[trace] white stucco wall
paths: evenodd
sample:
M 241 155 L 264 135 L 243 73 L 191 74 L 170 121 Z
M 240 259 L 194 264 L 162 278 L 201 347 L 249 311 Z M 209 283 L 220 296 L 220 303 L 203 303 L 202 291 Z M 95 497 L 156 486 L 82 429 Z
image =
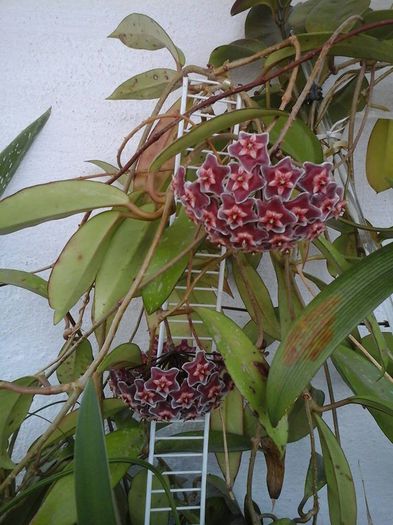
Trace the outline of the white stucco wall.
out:
M 230 17 L 229 10 L 233 0 L 173 0 L 169 2 L 154 0 L 137 1 L 133 0 L 42 0 L 36 3 L 29 0 L 2 0 L 0 8 L 0 115 L 0 149 L 7 145 L 23 128 L 52 105 L 52 115 L 7 190 L 7 195 L 29 185 L 93 173 L 98 171 L 84 161 L 93 158 L 114 162 L 118 144 L 131 128 L 149 115 L 154 102 L 110 101 L 104 100 L 118 84 L 137 73 L 156 67 L 171 66 L 171 57 L 165 50 L 154 52 L 130 50 L 117 41 L 105 39 L 124 17 L 132 12 L 142 12 L 151 16 L 161 23 L 185 54 L 189 63 L 205 65 L 211 50 L 217 45 L 242 37 L 244 16 Z M 52 313 L 43 299 L 20 289 L 9 287 L 1 289 L 0 344 L 0 378 L 11 379 L 34 372 L 57 355 L 61 344 L 62 325 L 52 326 Z M 341 409 L 340 414 L 342 441 L 356 481 L 359 506 L 359 525 L 367 524 L 361 481 L 363 475 L 374 525 L 384 525 L 392 522 L 393 498 L 393 448 L 369 415 L 359 407 Z M 0 267 L 34 270 L 52 262 L 77 225 L 78 216 L 4 236 L 0 241 Z M 276 504 L 275 511 L 280 516 L 293 516 L 302 495 L 304 477 L 309 455 L 309 443 L 305 439 L 289 447 L 287 457 L 287 475 L 282 496 Z M 389 226 L 393 223 L 393 191 L 377 196 L 364 183 L 364 166 L 360 161 L 357 172 L 357 185 L 366 216 L 378 224 Z M 255 489 L 255 497 L 266 513 L 272 508 L 264 487 L 265 467 L 261 456 L 257 463 L 256 478 L 262 482 Z M 42 430 L 44 422 L 33 419 L 23 434 L 19 452 L 33 435 Z M 393 108 L 392 91 L 386 86 L 375 91 L 380 103 Z M 235 487 L 242 503 L 246 469 L 244 465 Z M 333 372 L 337 398 L 347 396 L 348 390 Z M 328 525 L 326 495 L 323 491 L 320 525 Z M 377 7 L 388 7 L 390 1 L 373 2 Z M 323 378 L 317 378 L 314 384 L 325 389 Z

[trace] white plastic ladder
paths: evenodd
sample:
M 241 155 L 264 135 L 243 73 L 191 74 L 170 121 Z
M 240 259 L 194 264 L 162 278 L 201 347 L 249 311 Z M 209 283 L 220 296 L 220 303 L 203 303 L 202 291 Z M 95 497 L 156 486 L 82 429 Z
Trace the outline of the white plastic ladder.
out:
M 200 478 L 200 486 L 194 488 L 194 484 L 187 488 L 169 488 L 172 494 L 187 492 L 199 497 L 199 501 L 182 506 L 177 506 L 178 511 L 196 511 L 200 519 L 191 525 L 205 525 L 205 513 L 210 414 L 196 420 L 171 423 L 170 427 L 181 424 L 181 432 L 191 429 L 196 433 L 189 436 L 161 435 L 159 426 L 165 423 L 167 432 L 168 426 L 166 422 L 151 422 L 148 460 L 153 466 L 159 458 L 181 460 L 181 469 L 168 470 L 161 473 L 165 476 L 172 476 L 179 475 L 196 480 Z M 220 261 L 219 267 L 205 272 L 214 281 L 213 285 L 194 287 L 194 292 L 215 292 L 215 302 L 204 304 L 189 302 L 189 306 L 202 306 L 221 311 L 225 274 L 225 259 Z M 219 83 L 200 77 L 192 76 L 183 78 L 183 85 L 180 112 L 184 114 L 189 104 L 208 99 L 205 94 L 195 92 L 191 87 L 202 83 L 217 86 L 217 92 L 221 89 Z M 155 525 L 154 517 L 157 513 L 171 511 L 171 507 L 152 507 L 152 495 L 165 493 L 162 488 L 153 488 L 153 473 L 149 470 L 147 474 L 147 481 L 144 525 Z M 181 440 L 189 440 L 201 442 L 201 449 L 197 452 L 182 452 L 156 453 L 156 443 L 160 441 L 170 441 L 175 442 Z M 222 107 L 225 112 L 241 108 L 241 99 L 238 94 L 235 98 L 225 98 L 215 103 L 215 107 Z M 161 354 L 165 340 L 165 324 L 161 323 L 159 333 L 157 355 Z M 213 253 L 197 252 L 194 258 L 218 258 L 225 253 L 224 249 Z M 191 118 L 201 120 L 210 119 L 217 115 L 206 112 L 199 111 L 194 113 Z M 191 129 L 190 125 L 183 120 L 179 123 L 178 132 L 178 139 Z M 169 326 L 189 325 L 189 320 L 168 317 Z M 173 335 L 172 340 L 188 339 L 193 346 L 197 346 L 194 335 L 188 337 Z M 213 351 L 214 344 L 211 338 L 197 335 L 199 340 L 211 345 Z M 175 162 L 175 173 L 181 164 L 181 155 L 177 155 Z M 162 309 L 177 305 L 169 299 Z M 186 287 L 178 284 L 174 291 L 184 291 Z M 201 271 L 193 268 L 188 270 L 194 275 L 198 275 Z M 238 134 L 240 126 L 236 125 L 233 129 L 233 134 Z M 218 151 L 219 155 L 223 157 L 228 156 L 227 151 Z M 190 460 L 194 463 L 197 459 L 199 467 L 189 466 Z M 186 166 L 190 170 L 197 170 L 199 166 Z M 197 425 L 201 425 L 202 435 L 198 434 Z M 200 325 L 203 321 L 193 320 L 193 324 Z M 210 153 L 210 150 L 204 149 L 202 153 Z M 194 148 L 187 148 L 188 153 Z

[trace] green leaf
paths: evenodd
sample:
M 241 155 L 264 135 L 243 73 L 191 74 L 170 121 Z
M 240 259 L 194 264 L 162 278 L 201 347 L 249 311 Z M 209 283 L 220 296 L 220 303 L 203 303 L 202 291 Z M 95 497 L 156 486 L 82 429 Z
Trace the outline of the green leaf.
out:
M 287 422 L 285 417 L 277 428 L 272 427 L 266 413 L 266 385 L 267 367 L 261 354 L 237 325 L 222 313 L 199 307 L 194 309 L 202 320 L 208 333 L 213 339 L 224 359 L 227 369 L 239 391 L 249 404 L 252 410 L 257 414 L 260 421 L 269 435 L 282 452 L 287 439 Z
M 91 344 L 87 339 L 83 339 L 78 345 L 71 355 L 57 368 L 56 373 L 59 382 L 63 384 L 75 381 L 84 373 L 93 360 L 93 356 Z M 64 352 L 64 348 L 59 352 L 59 358 Z
M 297 523 L 292 520 L 288 518 L 281 518 L 281 519 L 271 522 L 271 525 L 294 525 Z
M 382 332 L 381 336 L 382 335 L 385 345 L 387 357 L 387 362 L 386 371 L 391 375 L 393 375 L 393 334 L 388 332 Z M 370 334 L 366 336 L 361 339 L 361 343 L 372 356 L 382 365 L 383 363 L 381 358 L 381 354 L 374 336 Z
M 162 93 L 167 87 L 169 83 L 173 81 L 177 74 L 175 70 L 161 68 L 157 68 L 134 76 L 123 83 L 107 98 L 110 100 L 140 100 L 155 99 L 160 97 Z M 174 86 L 174 90 L 179 86 Z
M 156 448 L 155 449 L 157 453 L 182 452 L 201 452 L 202 445 L 201 440 L 194 440 L 188 439 L 182 440 L 176 441 L 157 440 Z M 228 449 L 231 452 L 236 453 L 250 450 L 251 444 L 250 440 L 247 436 L 241 435 L 231 432 L 226 433 Z M 209 452 L 214 453 L 223 453 L 225 449 L 224 447 L 223 434 L 222 430 L 210 430 L 209 435 Z M 192 431 L 190 432 L 181 432 L 176 434 L 179 438 L 183 437 L 187 438 L 193 436 L 203 437 L 203 433 L 198 431 Z
M 323 458 L 320 454 L 316 453 L 316 463 L 317 469 L 316 484 L 316 488 L 318 492 L 320 490 L 327 484 L 324 467 Z M 311 457 L 306 477 L 304 491 L 304 495 L 305 501 L 313 495 L 313 462 Z
M 309 435 L 309 427 L 305 405 L 305 401 L 301 395 L 296 401 L 288 416 L 288 443 L 295 442 Z M 325 399 L 325 395 L 323 391 L 310 387 L 309 391 L 314 401 L 317 405 L 322 406 Z
M 39 133 L 47 121 L 51 113 L 51 107 L 46 112 L 21 132 L 0 154 L 0 198 L 9 183 L 15 173 L 23 158 Z
M 289 409 L 320 367 L 348 334 L 377 306 L 393 292 L 393 275 L 391 269 L 393 258 L 393 245 L 387 245 L 368 256 L 342 273 L 335 281 L 327 286 L 307 307 L 291 328 L 275 354 L 269 374 L 267 385 L 267 397 L 269 413 L 273 424 L 277 423 Z
M 270 138 L 272 142 L 277 139 L 281 129 L 285 124 L 288 118 L 288 114 L 284 112 L 276 110 L 267 110 L 255 108 L 249 108 L 232 111 L 218 116 L 193 127 L 191 131 L 171 144 L 156 157 L 150 167 L 150 171 L 155 172 L 161 167 L 163 163 L 179 153 L 183 152 L 189 147 L 193 147 L 201 143 L 214 134 L 231 127 L 239 123 L 254 119 L 261 119 L 267 126 L 275 119 L 275 124 L 270 133 Z M 283 151 L 300 161 L 308 160 L 314 162 L 322 162 L 323 156 L 321 146 L 317 138 L 301 120 L 295 120 L 288 132 L 282 146 Z
M 120 525 L 111 484 L 107 453 L 105 442 L 102 418 L 93 380 L 89 379 L 83 395 L 82 402 L 80 407 L 75 440 L 75 494 L 78 522 L 82 524 L 109 525 Z
M 389 411 L 393 408 L 393 386 L 381 373 L 375 366 L 364 357 L 344 345 L 340 345 L 334 352 L 332 356 L 332 360 L 334 365 L 351 390 L 359 397 L 373 399 L 383 406 Z M 385 414 L 380 410 L 374 409 L 369 405 L 368 407 L 371 414 L 388 439 L 393 443 L 393 418 Z
M 264 47 L 260 41 L 248 39 L 240 39 L 228 44 L 216 47 L 212 52 L 209 59 L 209 64 L 215 67 L 221 66 L 227 60 L 231 61 L 250 56 L 259 51 Z
M 391 180 L 393 176 L 393 152 L 391 145 L 393 138 L 393 120 L 387 119 L 378 119 L 373 128 L 368 143 L 366 158 L 366 173 L 367 179 L 371 187 L 378 193 L 391 188 Z
M 66 180 L 39 185 L 24 189 L 5 199 L 0 202 L 0 234 L 5 234 L 48 221 L 63 218 L 74 214 L 99 208 L 117 206 L 127 206 L 129 200 L 126 194 L 117 188 L 101 183 L 84 180 Z
M 119 168 L 107 162 L 99 160 L 89 160 L 85 162 L 87 162 L 92 164 L 98 167 L 108 174 L 114 174 L 118 172 Z
M 55 310 L 54 323 L 58 323 L 91 285 L 94 281 L 106 251 L 107 246 L 111 236 L 119 221 L 121 214 L 113 210 L 96 215 L 86 223 L 73 235 L 64 248 L 54 266 L 49 279 L 48 289 L 50 306 Z
M 282 40 L 282 38 L 280 30 L 275 21 L 275 19 L 271 10 L 267 5 L 262 4 L 254 7 L 248 13 L 245 23 L 245 36 L 249 39 L 259 39 L 263 41 L 263 43 L 269 46 Z
M 292 29 L 296 34 L 297 36 L 302 33 L 306 32 L 305 26 L 305 22 L 309 13 L 316 7 L 321 0 L 308 0 L 304 2 L 300 2 L 293 6 L 289 15 L 288 22 L 288 27 Z
M 117 38 L 128 47 L 136 49 L 156 50 L 158 49 L 167 48 L 174 58 L 177 64 L 183 66 L 185 62 L 184 55 L 180 49 L 176 47 L 167 33 L 157 22 L 148 16 L 143 14 L 133 13 L 122 20 L 114 32 L 109 35 L 109 38 Z
M 0 286 L 9 285 L 20 287 L 35 293 L 45 298 L 48 296 L 47 287 L 48 283 L 40 277 L 29 272 L 11 269 L 0 269 Z
M 147 486 L 147 470 L 141 470 L 133 477 L 130 489 L 128 494 L 129 514 L 131 519 L 132 525 L 144 525 L 145 521 L 146 486 Z M 151 507 L 157 508 L 166 507 L 168 506 L 168 501 L 165 493 L 152 494 L 151 499 Z M 154 518 L 154 525 L 168 525 L 168 521 L 171 513 L 169 512 L 158 512 L 153 514 Z M 152 490 L 162 489 L 161 482 L 153 475 L 152 484 Z M 164 478 L 169 485 L 169 480 L 168 476 L 164 476 Z
M 0 413 L 0 468 L 7 469 L 12 469 L 15 465 L 11 460 L 7 452 L 8 446 L 8 441 L 10 437 L 20 426 L 23 422 L 29 410 L 33 397 L 33 395 L 21 394 L 7 390 L 0 390 L 0 404 L 1 408 Z M 16 385 L 26 387 L 32 386 L 37 383 L 37 378 L 26 376 L 12 382 Z
M 273 13 L 277 6 L 276 0 L 236 0 L 231 9 L 231 15 L 233 16 L 242 12 L 248 9 L 258 5 L 265 5 L 270 8 Z
M 131 367 L 135 367 L 141 365 L 141 351 L 137 344 L 131 343 L 125 343 L 118 346 L 108 353 L 96 371 L 101 372 L 114 368 Z
M 233 274 L 239 293 L 251 317 L 257 325 L 258 321 L 262 321 L 262 325 L 263 331 L 266 331 L 268 335 L 277 340 L 281 339 L 280 328 L 268 289 L 258 273 L 241 253 L 232 261 Z
M 35 516 L 29 525 L 75 525 L 77 521 L 77 516 L 75 490 L 75 477 L 72 470 L 67 469 L 67 475 L 55 482 L 47 494 L 43 503 Z M 126 429 L 118 430 L 105 436 L 105 440 L 107 452 L 109 459 L 111 479 L 111 487 L 114 488 L 123 477 L 129 468 L 129 463 L 134 464 L 146 463 L 141 460 L 136 459 L 141 453 L 146 443 L 145 433 L 139 428 Z M 97 435 L 94 435 L 94 440 L 90 434 L 88 443 L 94 448 L 94 441 Z M 98 467 L 93 467 L 90 472 L 90 476 L 94 476 Z M 81 522 L 78 523 L 92 523 L 91 521 Z M 87 482 L 92 485 L 91 479 Z M 109 503 L 104 500 L 104 504 Z M 61 471 L 58 475 L 62 475 Z M 94 524 L 101 522 L 94 522 Z
M 151 222 L 132 219 L 125 219 L 116 230 L 111 239 L 103 257 L 102 263 L 97 273 L 94 296 L 94 304 L 93 309 L 94 315 L 94 319 L 100 319 L 109 313 L 112 309 L 127 293 L 133 281 L 137 274 L 149 248 L 157 225 L 156 221 Z
M 389 63 L 393 63 L 393 42 L 388 40 L 384 41 L 380 41 L 373 37 L 364 34 L 360 34 L 333 45 L 327 54 L 330 56 L 340 56 L 356 58 L 367 60 L 376 60 Z M 297 37 L 303 53 L 323 46 L 332 34 L 329 32 L 318 33 L 298 34 Z M 265 62 L 265 72 L 282 61 L 295 56 L 295 51 L 291 46 L 277 51 L 268 56 Z
M 157 273 L 161 268 L 172 260 L 177 255 L 186 249 L 195 238 L 196 230 L 196 225 L 188 219 L 183 210 L 182 210 L 171 226 L 166 229 L 161 239 L 145 275 L 146 280 L 147 279 Z M 166 271 L 142 289 L 142 294 L 144 305 L 148 313 L 151 314 L 161 307 L 172 291 L 178 280 L 186 268 L 190 255 L 186 254 Z
M 357 84 L 357 78 L 355 77 L 336 92 L 328 108 L 328 112 L 331 120 L 334 123 L 350 115 L 353 100 Z M 361 111 L 364 109 L 366 102 L 366 98 L 363 93 L 368 89 L 369 84 L 366 78 L 362 81 L 361 92 L 358 100 L 357 111 Z
M 370 0 L 345 0 L 345 3 L 341 0 L 320 0 L 314 8 L 309 12 L 305 22 L 305 26 L 308 33 L 313 32 L 334 31 L 346 20 L 353 15 L 362 15 L 368 8 L 370 4 Z M 349 31 L 355 23 L 355 20 L 352 24 L 345 27 L 345 31 Z
M 332 244 L 332 248 L 334 248 L 334 253 L 338 253 L 345 258 L 346 257 L 357 257 L 358 253 L 357 238 L 355 232 L 350 232 L 352 233 L 341 234 L 334 240 Z M 337 262 L 335 257 L 331 257 L 327 258 L 327 269 L 330 274 L 335 277 L 340 273 Z M 347 267 L 348 265 L 347 261 L 346 263 Z
M 331 430 L 319 416 L 315 416 L 321 443 L 324 467 L 327 483 L 330 521 L 331 525 L 356 525 L 356 521 L 357 511 L 355 490 L 351 472 L 348 463 L 340 446 Z
M 384 10 L 370 10 L 363 14 L 363 23 L 368 24 L 378 22 L 384 20 L 393 19 L 393 9 L 386 9 Z M 393 38 L 393 25 L 387 25 L 380 28 L 376 28 L 368 32 L 369 35 L 377 38 L 383 40 L 388 40 Z

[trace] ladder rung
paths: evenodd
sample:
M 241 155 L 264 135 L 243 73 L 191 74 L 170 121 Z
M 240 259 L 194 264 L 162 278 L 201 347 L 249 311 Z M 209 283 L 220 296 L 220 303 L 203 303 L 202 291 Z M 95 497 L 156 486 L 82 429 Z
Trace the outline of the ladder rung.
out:
M 205 274 L 208 275 L 217 275 L 220 273 L 217 271 L 206 271 Z M 201 270 L 191 270 L 191 273 L 196 274 L 200 274 L 201 272 Z M 188 272 L 188 269 L 186 269 L 185 272 Z
M 150 511 L 153 512 L 165 512 L 172 511 L 172 508 L 170 507 L 164 507 L 160 508 L 151 508 Z M 177 510 L 196 510 L 200 509 L 200 506 L 181 506 L 177 507 Z
M 229 153 L 224 151 L 217 151 L 218 154 L 224 156 L 229 156 Z M 211 150 L 207 150 L 205 149 L 200 152 L 204 153 L 211 153 Z M 186 148 L 186 151 L 190 151 L 191 152 L 195 150 L 195 148 Z
M 201 490 L 201 488 L 194 488 L 191 487 L 187 488 L 178 488 L 170 489 L 171 494 L 172 493 L 191 492 L 200 492 Z M 164 494 L 166 490 L 162 489 L 154 489 L 150 492 L 157 494 Z
M 189 303 L 188 306 L 195 307 L 205 307 L 216 308 L 216 304 L 212 304 L 194 303 Z M 173 302 L 169 302 L 168 305 L 171 306 L 175 306 L 179 303 Z
M 189 324 L 189 320 L 184 320 L 180 319 L 174 320 L 176 319 L 172 319 L 167 322 L 181 324 Z M 203 321 L 197 320 L 192 320 L 192 323 L 195 324 L 203 324 Z
M 161 440 L 168 440 L 166 441 L 173 440 L 202 440 L 205 438 L 202 436 L 165 436 L 159 437 L 161 436 L 156 436 L 155 439 L 156 441 Z
M 213 287 L 195 287 L 194 286 L 193 291 L 217 291 L 217 288 Z M 175 289 L 180 290 L 187 290 L 188 288 L 189 287 L 178 285 L 180 286 L 176 286 Z
M 202 471 L 198 470 L 192 470 L 188 471 L 165 471 L 160 473 L 163 475 L 192 475 L 190 474 L 197 475 L 202 474 Z M 153 475 L 155 475 L 154 472 Z
M 202 252 L 198 252 L 194 255 L 197 257 L 217 258 L 221 257 L 221 254 L 211 254 Z
M 180 340 L 184 339 L 188 340 L 192 340 L 195 338 L 192 336 L 172 336 L 172 339 L 175 340 Z M 199 340 L 212 341 L 212 338 L 205 336 L 201 337 L 198 337 Z
M 183 457 L 199 457 L 203 456 L 203 452 L 198 453 L 186 452 L 181 452 L 177 453 L 173 452 L 174 453 L 168 453 L 154 454 L 155 459 L 156 458 L 167 458 L 174 457 L 172 458 Z

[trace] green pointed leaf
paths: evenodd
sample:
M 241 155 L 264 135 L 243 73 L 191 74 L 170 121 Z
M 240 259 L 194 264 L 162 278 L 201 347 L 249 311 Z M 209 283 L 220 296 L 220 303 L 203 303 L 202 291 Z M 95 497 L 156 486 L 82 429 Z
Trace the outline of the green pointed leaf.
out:
M 320 0 L 314 8 L 309 12 L 304 24 L 308 33 L 313 32 L 334 31 L 346 20 L 353 15 L 362 15 L 368 8 L 370 4 L 370 0 L 345 0 L 345 3 L 341 0 Z M 355 21 L 350 25 L 346 26 L 345 31 L 349 31 L 356 22 Z
M 126 194 L 117 188 L 101 183 L 84 180 L 66 180 L 39 185 L 24 189 L 5 199 L 0 202 L 0 234 L 5 234 L 48 221 L 63 218 L 74 214 L 99 208 L 117 206 L 127 206 L 129 200 Z
M 258 325 L 258 320 L 262 321 L 262 325 L 263 331 L 266 331 L 268 335 L 277 340 L 281 339 L 280 327 L 268 289 L 258 273 L 247 260 L 243 255 L 239 254 L 232 262 L 233 275 L 240 295 L 252 319 Z
M 386 365 L 386 371 L 391 375 L 393 375 L 393 334 L 388 332 L 382 332 L 383 341 L 385 345 L 387 362 Z M 376 341 L 375 336 L 371 334 L 366 336 L 361 339 L 361 343 L 372 356 L 382 365 L 383 361 L 380 350 Z
M 20 287 L 35 293 L 47 299 L 48 294 L 47 289 L 47 281 L 46 281 L 40 277 L 29 272 L 11 269 L 0 269 L 0 286 L 9 285 Z
M 119 520 L 111 485 L 110 474 L 101 413 L 93 380 L 90 379 L 85 389 L 80 407 L 75 440 L 75 494 L 78 520 L 80 524 L 111 525 L 119 525 Z
M 0 198 L 6 187 L 12 178 L 23 158 L 39 133 L 47 121 L 51 113 L 51 107 L 42 115 L 19 134 L 0 154 Z
M 355 490 L 351 472 L 348 463 L 340 446 L 331 430 L 319 416 L 315 416 L 322 449 L 323 460 L 328 490 L 328 497 L 330 521 L 331 525 L 356 525 L 356 521 L 357 511 Z
M 381 10 L 379 9 L 374 11 L 370 10 L 363 14 L 363 23 L 366 24 L 374 23 L 379 21 L 393 19 L 393 10 L 389 9 Z M 393 25 L 387 25 L 380 28 L 376 28 L 368 32 L 369 35 L 377 38 L 383 40 L 389 40 L 393 38 Z
M 288 20 L 288 26 L 294 31 L 296 35 L 306 32 L 305 25 L 306 20 L 308 15 L 321 0 L 308 0 L 304 2 L 300 2 L 293 6 L 289 15 Z
M 300 396 L 296 401 L 288 416 L 288 443 L 296 442 L 309 435 L 309 425 L 305 407 L 305 402 L 303 396 Z M 317 405 L 321 406 L 324 404 L 325 396 L 324 391 L 316 389 L 311 386 L 309 390 L 313 400 Z
M 371 187 L 378 193 L 391 188 L 391 180 L 393 177 L 393 151 L 391 146 L 393 138 L 393 120 L 385 119 L 378 119 L 374 126 L 369 139 L 366 158 L 366 173 L 367 179 Z
M 104 372 L 105 370 L 109 370 L 113 368 L 132 367 L 138 366 L 142 364 L 141 357 L 141 351 L 137 344 L 131 343 L 124 343 L 115 348 L 109 353 L 108 353 L 104 359 L 101 363 L 97 370 L 99 372 Z
M 104 255 L 102 262 L 97 274 L 95 287 L 93 313 L 95 319 L 100 319 L 109 313 L 112 309 L 127 293 L 133 281 L 137 274 L 149 248 L 157 226 L 157 221 L 150 222 L 132 219 L 125 219 L 116 230 L 112 237 Z
M 87 162 L 92 164 L 98 167 L 108 174 L 114 174 L 118 172 L 119 168 L 107 162 L 99 160 L 89 160 L 85 162 Z
M 129 514 L 131 519 L 132 525 L 145 525 L 145 519 L 146 488 L 147 484 L 147 470 L 141 470 L 133 477 L 130 490 L 128 494 Z M 151 501 L 151 507 L 154 508 L 168 507 L 168 501 L 165 493 L 152 494 Z M 154 525 L 168 525 L 168 521 L 171 514 L 169 510 L 168 512 L 158 512 L 153 514 L 154 518 Z M 152 486 L 152 490 L 162 489 L 160 481 L 153 475 Z M 164 478 L 169 485 L 169 477 L 164 475 Z
M 224 359 L 227 369 L 239 391 L 249 404 L 252 410 L 258 415 L 260 422 L 282 452 L 287 440 L 287 422 L 285 417 L 277 428 L 272 428 L 266 413 L 266 382 L 267 370 L 266 365 L 261 354 L 237 325 L 222 313 L 200 307 L 194 309 L 202 320 L 208 333 L 213 339 Z
M 183 66 L 185 62 L 184 55 L 180 49 L 176 47 L 167 33 L 157 22 L 148 16 L 143 14 L 133 13 L 122 20 L 114 32 L 109 35 L 110 38 L 117 38 L 128 47 L 135 49 L 157 50 L 158 49 L 167 48 L 179 65 Z
M 78 345 L 73 353 L 57 368 L 56 373 L 59 382 L 63 384 L 76 381 L 86 370 L 91 363 L 93 359 L 92 347 L 90 343 L 87 339 L 83 339 Z M 64 352 L 64 348 L 59 352 L 59 358 Z
M 178 254 L 187 248 L 195 237 L 196 229 L 196 225 L 188 219 L 183 210 L 182 210 L 171 226 L 166 229 L 162 237 L 145 275 L 146 279 L 158 272 L 162 267 L 168 263 Z M 183 273 L 189 260 L 189 254 L 183 257 L 157 278 L 142 289 L 143 303 L 149 315 L 161 307 L 172 291 L 177 282 Z
M 393 275 L 391 269 L 393 261 L 393 245 L 388 245 L 373 253 L 343 272 L 334 282 L 330 284 L 308 305 L 289 331 L 275 354 L 269 374 L 267 386 L 267 396 L 269 413 L 273 424 L 277 423 L 289 409 L 320 367 L 350 332 L 377 306 L 393 292 Z
M 54 324 L 58 323 L 89 287 L 93 283 L 106 251 L 109 240 L 120 219 L 120 212 L 108 211 L 96 215 L 86 223 L 73 235 L 64 248 L 54 266 L 51 273 L 48 286 L 49 300 L 50 304 L 55 311 Z
M 114 92 L 108 97 L 108 100 L 143 100 L 159 98 L 168 85 L 173 81 L 177 74 L 175 70 L 161 68 L 157 68 L 137 75 L 129 79 L 116 88 Z M 174 86 L 175 89 L 180 86 Z
M 364 357 L 353 350 L 341 344 L 334 352 L 332 356 L 332 360 L 334 365 L 344 380 L 357 397 L 373 399 L 383 406 L 388 411 L 393 408 L 393 386 L 381 373 L 375 366 Z M 369 411 L 381 429 L 389 440 L 393 442 L 393 418 L 380 410 L 372 408 L 372 406 L 368 405 Z
M 212 52 L 209 59 L 209 64 L 215 67 L 221 66 L 227 60 L 231 61 L 250 56 L 259 51 L 264 47 L 261 41 L 249 39 L 240 39 L 242 40 L 237 40 L 229 44 L 218 46 Z
M 253 7 L 257 5 L 265 5 L 270 8 L 273 13 L 277 6 L 277 0 L 236 0 L 231 9 L 231 15 L 233 16 Z
M 281 130 L 288 118 L 288 114 L 284 112 L 276 110 L 267 110 L 255 108 L 249 108 L 232 111 L 218 116 L 193 127 L 191 131 L 171 144 L 156 157 L 150 167 L 150 171 L 155 172 L 162 166 L 162 164 L 174 156 L 184 151 L 189 147 L 193 147 L 201 143 L 214 134 L 231 127 L 239 123 L 254 119 L 260 119 L 268 125 L 275 119 L 275 125 L 270 133 L 270 138 L 273 143 L 276 140 Z M 323 156 L 321 146 L 317 138 L 301 120 L 295 120 L 288 132 L 282 146 L 283 151 L 300 161 L 322 162 Z
M 316 487 L 317 491 L 321 490 L 327 483 L 325 473 L 324 467 L 323 458 L 320 454 L 316 453 L 317 472 L 316 481 Z M 304 498 L 306 499 L 310 498 L 313 494 L 313 462 L 311 457 L 306 477 L 304 492 Z
M 357 84 L 357 79 L 356 77 L 335 93 L 335 94 L 328 108 L 328 113 L 332 122 L 334 123 L 350 115 L 354 96 Z M 366 102 L 365 92 L 368 88 L 369 84 L 366 78 L 365 78 L 362 83 L 360 96 L 358 100 L 357 111 L 361 111 L 364 109 Z
M 279 28 L 277 25 L 271 9 L 265 4 L 254 6 L 248 13 L 245 23 L 245 36 L 249 39 L 257 39 L 262 40 L 263 44 L 261 48 L 269 46 L 282 40 L 282 36 Z
M 0 390 L 0 404 L 1 408 L 0 413 L 0 468 L 7 469 L 12 469 L 15 465 L 11 460 L 7 452 L 8 446 L 8 441 L 10 437 L 20 426 L 23 422 L 29 410 L 33 397 L 32 395 L 21 394 L 7 390 Z M 13 381 L 17 385 L 27 387 L 37 384 L 36 378 L 32 377 L 23 377 Z

